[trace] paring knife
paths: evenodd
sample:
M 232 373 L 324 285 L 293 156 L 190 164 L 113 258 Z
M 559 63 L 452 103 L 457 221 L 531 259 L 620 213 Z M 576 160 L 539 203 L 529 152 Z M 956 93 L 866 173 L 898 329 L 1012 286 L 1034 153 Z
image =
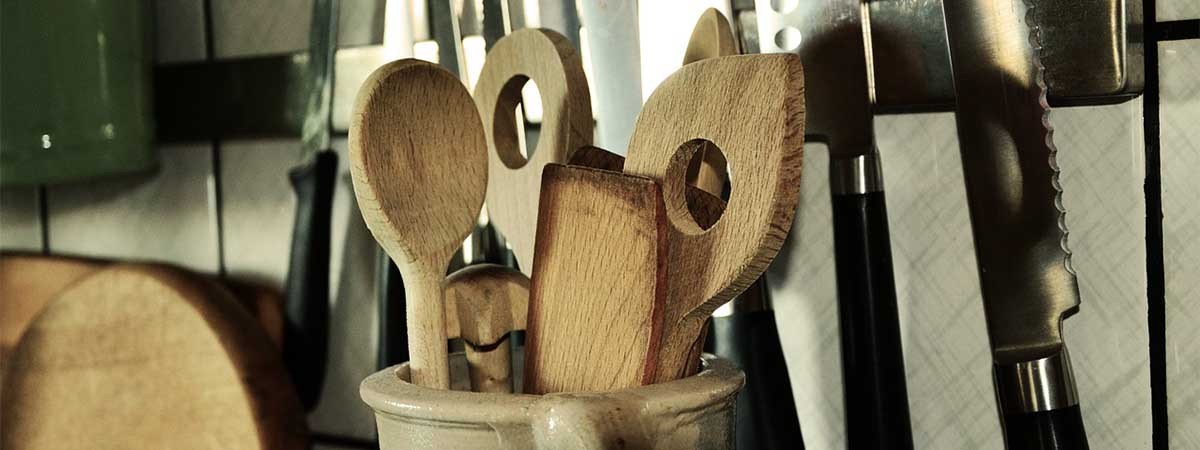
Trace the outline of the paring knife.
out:
M 329 326 L 329 266 L 333 193 L 337 172 L 337 156 L 330 146 L 333 63 L 336 46 L 338 0 L 314 0 L 306 77 L 308 81 L 308 100 L 302 134 L 301 164 L 288 172 L 297 200 L 286 285 L 284 342 L 283 353 L 285 362 L 306 409 L 313 410 L 319 399 L 326 367 Z
M 959 0 L 943 3 L 957 97 L 957 126 L 989 337 L 993 352 L 995 388 L 1003 420 L 1006 443 L 1009 449 L 1088 449 L 1072 369 L 1061 329 L 1062 320 L 1076 312 L 1079 304 L 1078 284 L 1071 265 L 1052 129 L 1047 122 L 1048 111 L 1037 24 L 1028 22 L 1035 15 L 1022 0 Z
M 780 11 L 779 2 L 757 0 L 760 34 L 772 37 L 760 40 L 763 50 L 798 52 L 805 66 L 808 110 L 807 135 L 813 140 L 826 142 L 829 147 L 834 237 L 848 449 L 909 449 L 913 447 L 893 269 L 880 159 L 873 133 L 874 86 L 867 3 L 861 0 L 825 0 L 801 2 L 791 11 Z

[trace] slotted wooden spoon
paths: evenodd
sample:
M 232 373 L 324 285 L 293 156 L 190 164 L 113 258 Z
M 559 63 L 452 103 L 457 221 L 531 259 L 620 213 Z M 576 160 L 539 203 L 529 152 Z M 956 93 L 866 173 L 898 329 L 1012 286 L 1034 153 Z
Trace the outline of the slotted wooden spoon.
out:
M 804 125 L 803 75 L 799 58 L 793 54 L 721 57 L 688 64 L 664 81 L 651 96 L 638 117 L 625 164 L 625 172 L 648 177 L 661 183 L 668 217 L 667 235 L 669 240 L 668 289 L 664 309 L 664 329 L 655 381 L 662 382 L 684 377 L 696 368 L 698 358 L 688 358 L 708 316 L 719 306 L 747 288 L 764 270 L 777 253 L 790 228 L 798 200 Z M 705 231 L 687 210 L 686 169 L 695 152 L 708 142 L 722 149 L 730 164 L 734 183 L 726 208 L 717 222 Z
M 543 167 L 548 163 L 564 163 L 573 149 L 592 143 L 593 125 L 590 96 L 581 58 L 571 42 L 557 32 L 544 29 L 522 29 L 500 39 L 489 52 L 474 92 L 478 107 L 488 138 L 488 169 L 487 202 L 490 219 L 509 242 L 521 270 L 527 276 L 532 273 L 534 242 Z M 528 159 L 519 152 L 514 110 L 522 100 L 522 87 L 531 79 L 541 93 L 543 116 L 537 146 Z
M 351 172 L 358 204 L 368 228 L 396 264 L 405 283 L 412 380 L 417 385 L 448 389 L 449 377 L 444 296 L 445 275 L 449 261 L 474 226 L 483 203 L 487 179 L 487 144 L 474 101 L 457 77 L 431 63 L 408 58 L 388 64 L 376 70 L 363 85 L 357 98 L 349 136 Z

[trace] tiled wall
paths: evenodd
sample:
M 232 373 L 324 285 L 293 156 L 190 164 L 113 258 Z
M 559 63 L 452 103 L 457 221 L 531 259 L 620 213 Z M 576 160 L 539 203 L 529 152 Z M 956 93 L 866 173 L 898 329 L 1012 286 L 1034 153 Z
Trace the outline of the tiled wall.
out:
M 154 176 L 39 189 L 5 189 L 0 196 L 0 248 L 128 259 L 151 259 L 283 286 L 294 203 L 285 172 L 300 161 L 298 139 L 173 143 L 159 147 L 163 170 Z M 915 443 L 921 449 L 1002 448 L 991 383 L 990 363 L 952 113 L 878 117 L 877 136 L 883 154 Z M 1054 115 L 1071 240 L 1081 285 L 1082 310 L 1064 325 L 1078 375 L 1085 421 L 1093 449 L 1149 449 L 1151 438 L 1144 227 L 1142 104 L 1139 99 L 1122 105 L 1055 110 Z M 1200 447 L 1200 390 L 1194 381 L 1200 370 L 1197 326 L 1200 310 L 1188 295 L 1197 291 L 1195 266 L 1200 263 L 1200 216 L 1193 212 L 1200 185 L 1193 175 L 1200 172 L 1200 40 L 1167 43 L 1162 46 L 1162 156 L 1167 289 L 1168 366 L 1172 448 Z M 807 448 L 816 450 L 845 448 L 826 156 L 820 144 L 807 145 L 800 211 L 789 243 L 769 274 Z M 345 140 L 333 143 L 342 154 L 334 217 L 333 323 L 329 374 L 322 404 L 309 420 L 317 432 L 342 438 L 373 439 L 374 421 L 357 396 L 358 381 L 371 372 L 374 358 L 374 244 L 358 215 L 345 169 Z M 214 55 L 221 58 L 298 50 L 307 46 L 310 0 L 211 0 Z M 202 61 L 207 56 L 203 0 L 156 0 L 158 62 Z M 379 42 L 383 0 L 343 1 L 340 38 L 344 46 Z M 1159 20 L 1200 18 L 1200 1 L 1159 0 Z
M 1200 191 L 1200 119 L 1200 40 L 1162 42 L 1159 52 L 1161 67 L 1161 134 L 1164 254 L 1166 278 L 1167 367 L 1171 448 L 1200 448 L 1200 385 L 1196 382 L 1200 367 L 1200 326 L 1200 304 L 1196 300 L 1200 292 L 1200 280 L 1197 276 L 1200 265 L 1200 213 L 1197 208 Z M 1194 8 L 1193 18 L 1200 18 L 1200 9 Z

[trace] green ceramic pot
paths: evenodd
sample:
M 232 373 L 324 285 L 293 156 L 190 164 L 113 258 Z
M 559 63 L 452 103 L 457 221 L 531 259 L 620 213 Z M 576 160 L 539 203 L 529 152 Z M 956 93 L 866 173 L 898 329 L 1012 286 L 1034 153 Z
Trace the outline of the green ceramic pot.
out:
M 151 43 L 152 19 L 149 3 L 143 0 L 5 0 L 0 3 L 0 53 L 4 59 L 0 69 L 0 184 L 7 186 L 58 183 L 152 170 L 156 164 L 153 142 L 151 83 L 153 56 Z

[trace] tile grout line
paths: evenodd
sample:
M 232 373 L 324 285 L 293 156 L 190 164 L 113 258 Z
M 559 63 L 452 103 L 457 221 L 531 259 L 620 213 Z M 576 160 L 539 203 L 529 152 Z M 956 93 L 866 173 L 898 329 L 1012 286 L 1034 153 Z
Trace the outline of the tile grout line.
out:
M 1156 0 L 1145 0 L 1143 4 L 1146 33 L 1146 51 L 1144 57 L 1145 86 L 1143 103 L 1145 151 L 1145 175 L 1144 186 L 1146 214 L 1147 313 L 1148 319 L 1152 427 L 1152 448 L 1156 450 L 1167 450 L 1169 446 L 1168 387 L 1166 360 L 1166 328 L 1165 269 L 1162 219 L 1163 221 L 1161 167 L 1159 67 L 1158 45 L 1160 29 L 1156 19 Z
M 49 217 L 46 184 L 39 184 L 36 191 L 37 195 L 39 220 L 39 225 L 41 236 L 41 254 L 49 256 L 51 252 L 50 248 L 49 227 Z
M 209 189 L 211 216 L 213 220 L 212 229 L 214 233 L 217 253 L 217 273 L 220 278 L 225 278 L 227 274 L 226 270 L 223 222 L 223 210 L 222 205 L 220 141 L 214 137 L 210 141 L 210 157 L 212 171 L 209 179 L 211 183 Z M 203 25 L 206 60 L 210 62 L 215 61 L 215 40 L 212 7 L 212 0 L 203 0 L 202 5 L 204 18 Z

